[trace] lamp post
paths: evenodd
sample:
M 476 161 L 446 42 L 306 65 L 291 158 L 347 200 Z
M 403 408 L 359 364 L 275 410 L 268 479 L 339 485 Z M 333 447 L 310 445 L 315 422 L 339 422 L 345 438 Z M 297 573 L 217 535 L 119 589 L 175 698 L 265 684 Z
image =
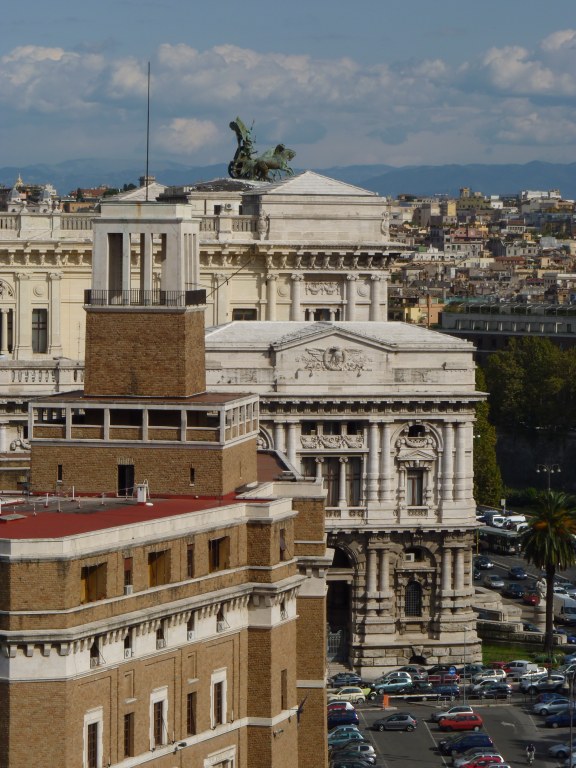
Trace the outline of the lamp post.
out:
M 547 490 L 550 491 L 551 487 L 551 474 L 560 473 L 561 469 L 560 465 L 556 464 L 538 464 L 536 468 L 537 473 L 545 472 L 547 475 Z

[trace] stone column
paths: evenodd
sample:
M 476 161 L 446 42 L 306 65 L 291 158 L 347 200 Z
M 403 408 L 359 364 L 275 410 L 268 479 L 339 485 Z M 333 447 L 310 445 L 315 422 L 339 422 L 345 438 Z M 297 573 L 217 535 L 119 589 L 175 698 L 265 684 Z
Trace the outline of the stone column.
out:
M 215 284 L 216 322 L 217 325 L 222 325 L 228 321 L 228 306 L 229 302 L 228 291 L 228 283 L 227 276 L 223 273 L 218 273 L 214 275 Z
M 455 553 L 454 586 L 454 590 L 459 591 L 464 590 L 465 586 L 464 571 L 464 548 L 458 548 Z
M 466 498 L 466 490 L 467 482 L 466 469 L 467 465 L 466 456 L 466 426 L 463 422 L 456 425 L 455 465 L 455 481 L 454 483 L 456 500 L 461 500 Z
M 72 436 L 72 407 L 68 405 L 65 409 L 65 439 L 70 441 Z
M 338 505 L 341 510 L 347 508 L 346 487 L 346 467 L 348 459 L 345 457 L 340 457 L 339 490 L 339 494 Z
M 444 427 L 443 467 L 442 484 L 442 499 L 448 501 L 453 501 L 453 439 L 454 441 L 453 426 L 451 423 L 446 423 Z
M 8 426 L 8 422 L 0 422 L 0 454 L 8 452 L 8 431 L 7 433 Z
M 8 355 L 8 310 L 4 308 L 1 312 L 1 329 L 0 354 L 4 355 Z
M 378 477 L 379 455 L 378 451 L 379 435 L 379 425 L 376 421 L 369 424 L 368 445 L 368 461 L 367 484 L 367 502 L 378 502 Z
M 389 502 L 394 500 L 393 476 L 393 463 L 391 453 L 391 440 L 392 424 L 385 421 L 382 425 L 381 450 L 381 500 L 384 502 Z
M 267 321 L 276 321 L 276 308 L 277 276 L 278 275 L 268 274 L 267 279 Z
M 381 282 L 381 275 L 371 275 L 372 288 L 371 295 L 370 310 L 369 317 L 370 321 L 377 321 L 381 320 L 380 309 L 380 304 L 381 298 L 380 294 Z
M 316 465 L 316 480 L 321 482 L 323 477 L 322 472 L 322 468 L 324 460 L 323 457 L 318 457 L 315 459 Z
M 152 291 L 153 287 L 153 249 L 152 234 L 146 233 L 141 235 L 141 246 L 140 261 L 141 283 L 140 288 L 144 291 Z
M 15 325 L 13 329 L 14 339 L 14 359 L 30 359 L 32 356 L 32 320 L 30 279 L 30 275 L 26 273 L 18 273 L 16 276 L 16 305 L 17 309 L 14 317 Z
M 443 551 L 442 562 L 442 592 L 444 596 L 452 592 L 452 549 L 445 547 Z
M 144 408 L 142 412 L 142 441 L 146 442 L 149 438 L 149 412 L 147 408 Z
M 131 242 L 130 235 L 127 231 L 122 234 L 122 291 L 124 292 L 123 303 L 128 305 L 130 302 L 131 276 Z
M 367 595 L 372 596 L 376 592 L 377 580 L 377 551 L 372 548 L 367 548 L 367 570 L 366 581 Z
M 286 454 L 289 461 L 294 467 L 296 463 L 296 422 L 287 422 L 287 439 Z
M 49 289 L 50 293 L 49 295 L 50 301 L 48 314 L 49 330 L 49 338 L 48 353 L 57 356 L 62 356 L 61 331 L 61 287 L 62 273 L 49 273 L 50 282 Z
M 389 551 L 385 549 L 381 549 L 379 552 L 379 590 L 382 596 L 387 596 L 390 590 L 389 583 L 390 557 Z
M 105 407 L 104 410 L 104 423 L 103 427 L 104 431 L 103 438 L 106 442 L 110 440 L 110 408 Z
M 301 320 L 301 315 L 300 317 L 301 309 L 300 305 L 301 303 L 301 283 L 303 279 L 303 276 L 298 274 L 294 274 L 291 276 L 292 282 L 292 291 L 290 313 L 290 321 L 297 321 Z
M 286 451 L 285 444 L 285 422 L 281 421 L 275 421 L 274 426 L 274 445 L 275 449 L 283 453 L 287 452 Z
M 347 307 L 346 320 L 351 321 L 356 321 L 356 287 L 357 277 L 353 274 L 349 274 L 347 277 Z

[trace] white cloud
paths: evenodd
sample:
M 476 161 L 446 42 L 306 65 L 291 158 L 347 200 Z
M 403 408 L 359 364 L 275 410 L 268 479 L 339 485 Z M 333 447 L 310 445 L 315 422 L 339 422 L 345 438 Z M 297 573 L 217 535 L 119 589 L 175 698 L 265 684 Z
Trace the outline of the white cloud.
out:
M 218 128 L 213 122 L 193 119 L 176 118 L 168 124 L 160 127 L 155 143 L 169 153 L 180 155 L 187 155 L 214 143 L 218 135 Z

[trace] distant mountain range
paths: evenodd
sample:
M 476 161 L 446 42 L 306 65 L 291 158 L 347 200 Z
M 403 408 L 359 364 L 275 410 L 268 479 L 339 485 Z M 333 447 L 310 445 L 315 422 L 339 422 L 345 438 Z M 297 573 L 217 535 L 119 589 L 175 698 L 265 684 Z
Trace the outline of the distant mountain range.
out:
M 420 195 L 445 194 L 457 197 L 460 187 L 467 187 L 484 194 L 514 194 L 527 189 L 540 190 L 559 189 L 564 198 L 576 199 L 576 163 L 558 164 L 534 161 L 526 164 L 489 165 L 485 164 L 392 167 L 387 165 L 353 165 L 311 170 L 378 193 L 395 197 L 402 193 Z M 76 189 L 106 185 L 119 188 L 128 183 L 137 183 L 144 171 L 124 160 L 77 159 L 52 165 L 44 164 L 21 167 L 0 167 L 0 183 L 11 187 L 19 174 L 26 183 L 40 184 L 51 183 L 62 196 Z M 226 163 L 204 166 L 187 166 L 176 163 L 162 163 L 159 167 L 150 169 L 160 183 L 168 185 L 185 185 L 228 175 Z

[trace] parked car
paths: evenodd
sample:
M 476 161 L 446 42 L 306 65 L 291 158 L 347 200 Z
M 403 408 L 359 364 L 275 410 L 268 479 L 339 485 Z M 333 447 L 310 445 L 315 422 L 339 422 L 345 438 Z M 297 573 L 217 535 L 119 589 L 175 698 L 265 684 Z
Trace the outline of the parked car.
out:
M 478 714 L 472 713 L 460 713 L 441 719 L 439 723 L 439 729 L 443 731 L 477 731 L 481 729 L 483 725 L 483 720 Z
M 499 768 L 504 762 L 504 758 L 499 754 L 495 753 L 479 756 L 478 756 L 461 764 L 461 768 L 490 768 L 492 765 L 495 768 Z
M 330 732 L 330 736 L 335 736 L 336 734 L 343 733 L 355 732 L 359 733 L 358 725 L 351 724 L 349 725 L 342 725 L 335 728 Z
M 503 682 L 498 682 L 494 683 L 491 683 L 479 691 L 480 698 L 487 699 L 487 698 L 496 699 L 508 699 L 512 693 L 512 687 L 509 683 Z
M 532 623 L 526 622 L 524 622 L 522 626 L 523 627 L 523 631 L 527 632 L 531 632 L 542 633 L 542 629 L 536 625 Z
M 558 697 L 557 699 L 546 702 L 539 702 L 533 705 L 532 712 L 536 714 L 545 716 L 563 711 L 571 706 L 571 703 L 569 699 L 565 697 Z M 573 702 L 571 707 L 574 707 Z
M 530 592 L 526 591 L 522 599 L 524 604 L 532 606 L 538 605 L 540 601 L 540 598 L 538 594 L 534 592 Z
M 368 758 L 364 758 L 357 756 L 344 754 L 344 755 L 336 757 L 330 761 L 330 768 L 369 768 L 376 763 L 372 761 L 368 762 Z
M 478 555 L 480 556 L 475 557 L 473 562 L 473 566 L 478 569 L 483 570 L 490 569 L 494 567 L 493 561 L 487 556 L 483 555 Z
M 487 669 L 489 670 L 484 670 L 478 673 L 472 678 L 474 683 L 480 682 L 484 680 L 488 680 L 492 682 L 499 682 L 506 679 L 507 675 L 505 669 Z
M 358 685 L 362 682 L 361 678 L 358 674 L 351 672 L 341 672 L 328 679 L 328 687 L 339 688 L 349 685 Z
M 574 709 L 571 711 L 567 709 L 559 713 L 549 715 L 546 717 L 544 722 L 546 727 L 556 728 L 561 727 L 569 727 L 571 720 L 573 725 L 576 724 L 576 713 Z
M 410 675 L 412 681 L 423 680 L 428 680 L 428 671 L 425 667 L 418 665 L 406 665 L 401 667 L 396 671 L 400 672 L 404 672 Z
M 446 683 L 444 684 L 438 684 L 433 686 L 432 692 L 434 697 L 440 699 L 448 699 L 452 700 L 456 699 L 460 697 L 460 689 L 458 685 L 454 683 Z
M 338 747 L 353 741 L 359 741 L 364 742 L 365 740 L 364 736 L 357 730 L 353 730 L 349 731 L 340 731 L 336 733 L 332 732 L 328 735 L 328 747 L 331 749 Z
M 553 673 L 537 681 L 521 680 L 520 685 L 520 689 L 524 692 L 530 694 L 537 694 L 543 692 L 558 692 L 562 690 L 566 683 L 565 677 L 562 675 Z
M 485 733 L 480 732 L 476 733 L 470 733 L 443 739 L 439 743 L 439 749 L 442 755 L 450 755 L 454 757 L 461 754 L 474 747 L 481 748 L 494 747 L 493 740 Z
M 385 694 L 396 693 L 411 683 L 411 680 L 401 679 L 391 679 L 391 680 L 379 682 L 374 682 L 370 687 L 370 691 L 368 694 L 368 698 L 375 698 L 375 696 Z
M 567 644 L 576 644 L 576 635 L 569 633 L 569 631 L 562 627 L 557 627 L 553 630 L 555 635 L 561 635 L 565 637 Z
M 450 709 L 438 712 L 433 712 L 431 716 L 432 722 L 439 722 L 443 718 L 452 716 L 458 714 L 474 714 L 473 707 L 466 705 L 459 705 L 450 708 Z
M 398 690 L 398 695 L 406 696 L 410 696 L 410 698 L 425 701 L 435 697 L 433 684 L 426 681 L 415 681 Z
M 348 701 L 354 703 L 362 703 L 366 701 L 366 694 L 363 688 L 356 686 L 348 686 L 339 689 L 328 697 L 328 703 L 335 701 Z
M 340 758 L 345 755 L 348 757 L 360 757 L 368 762 L 376 762 L 376 755 L 373 745 L 366 741 L 353 741 L 349 743 L 336 748 L 332 752 L 331 756 L 335 758 Z
M 491 747 L 480 748 L 474 747 L 452 760 L 454 768 L 460 768 L 468 763 L 468 762 L 479 759 L 481 757 L 497 756 L 499 754 L 495 748 Z
M 417 726 L 417 720 L 410 713 L 395 713 L 374 721 L 372 728 L 379 731 L 392 730 L 396 730 L 413 731 Z
M 524 580 L 528 579 L 528 575 L 524 568 L 520 566 L 514 566 L 509 569 L 508 574 L 508 579 L 519 580 Z
M 552 745 L 548 749 L 548 755 L 553 758 L 561 760 L 569 757 L 570 753 L 570 748 L 569 743 L 557 743 Z M 576 738 L 573 739 L 572 745 L 572 749 L 576 749 Z
M 456 669 L 461 678 L 470 678 L 477 674 L 492 668 L 488 667 L 483 664 L 479 663 L 468 663 L 463 666 Z
M 528 672 L 537 670 L 539 666 L 535 663 L 527 660 L 517 659 L 505 663 L 503 667 L 507 674 L 508 678 L 516 679 L 522 677 L 520 676 Z
M 355 708 L 353 704 L 349 701 L 341 701 L 338 700 L 334 701 L 329 701 L 327 705 L 328 711 L 337 711 L 354 710 Z
M 508 597 L 512 599 L 520 599 L 524 597 L 525 592 L 524 588 L 520 585 L 514 582 L 511 582 L 506 585 L 502 591 L 502 595 L 505 597 Z
M 343 711 L 329 711 L 327 725 L 329 731 L 337 726 L 347 724 L 354 724 L 358 725 L 359 721 L 358 715 L 355 710 L 345 710 Z
M 493 589 L 500 589 L 504 588 L 505 584 L 504 579 L 500 576 L 496 574 L 491 574 L 486 576 L 483 580 L 483 585 L 488 588 Z

